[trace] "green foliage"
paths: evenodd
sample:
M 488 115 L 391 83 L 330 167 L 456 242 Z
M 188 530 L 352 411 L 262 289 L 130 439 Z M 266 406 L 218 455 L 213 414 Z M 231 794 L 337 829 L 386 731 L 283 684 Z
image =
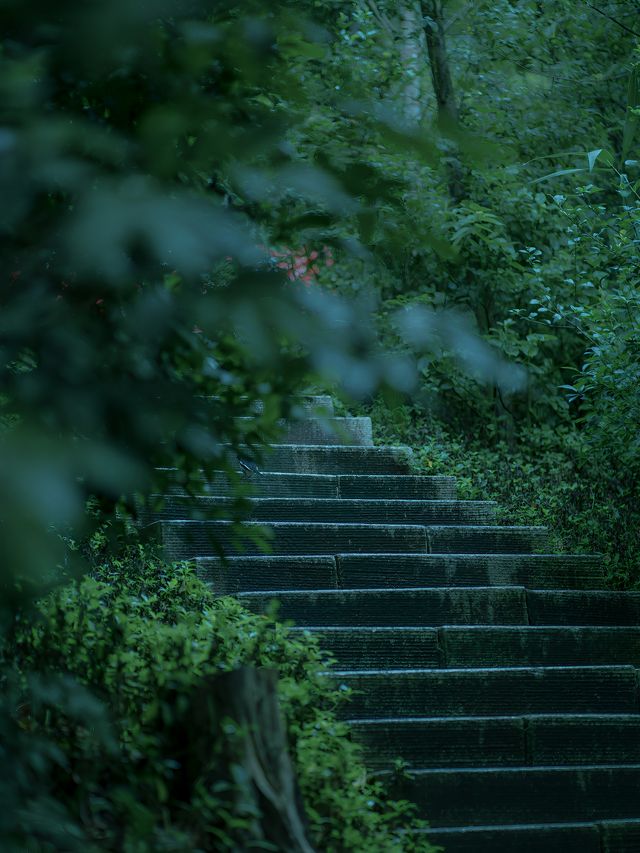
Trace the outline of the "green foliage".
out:
M 570 423 L 563 426 L 530 426 L 512 434 L 509 442 L 503 440 L 498 426 L 475 435 L 456 432 L 439 417 L 420 406 L 389 402 L 381 399 L 359 410 L 373 416 L 376 441 L 387 443 L 407 443 L 415 448 L 415 467 L 419 473 L 452 475 L 458 477 L 458 496 L 463 499 L 498 501 L 499 521 L 506 524 L 544 524 L 550 528 L 552 549 L 563 553 L 603 553 L 608 583 L 615 588 L 640 588 L 638 568 L 640 516 L 637 480 L 609 454 L 603 455 L 595 451 L 590 433 L 577 429 Z
M 387 801 L 379 784 L 368 779 L 358 748 L 350 739 L 348 727 L 334 715 L 349 695 L 326 680 L 327 659 L 309 634 L 294 634 L 271 618 L 251 614 L 232 598 L 216 598 L 186 565 L 168 566 L 139 547 L 126 557 L 102 563 L 92 576 L 60 588 L 39 604 L 39 620 L 18 625 L 12 645 L 3 652 L 14 664 L 13 687 L 2 708 L 3 737 L 1 751 L 4 769 L 3 801 L 19 803 L 19 808 L 5 810 L 1 828 L 2 850 L 53 850 L 163 850 L 232 849 L 236 828 L 250 825 L 254 816 L 239 809 L 237 793 L 243 782 L 221 760 L 221 739 L 212 731 L 204 754 L 189 754 L 189 719 L 206 677 L 247 664 L 278 669 L 280 700 L 315 845 L 321 850 L 430 851 L 427 841 L 401 834 L 413 824 L 409 803 Z M 242 736 L 228 724 L 224 730 L 225 738 Z

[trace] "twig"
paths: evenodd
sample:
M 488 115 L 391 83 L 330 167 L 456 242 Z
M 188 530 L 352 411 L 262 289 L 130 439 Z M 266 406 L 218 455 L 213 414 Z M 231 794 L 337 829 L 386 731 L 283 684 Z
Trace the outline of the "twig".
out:
M 635 36 L 640 38 L 640 32 L 634 30 L 619 20 L 615 18 L 605 11 L 596 6 L 587 0 L 584 0 L 585 4 L 618 26 L 625 31 Z

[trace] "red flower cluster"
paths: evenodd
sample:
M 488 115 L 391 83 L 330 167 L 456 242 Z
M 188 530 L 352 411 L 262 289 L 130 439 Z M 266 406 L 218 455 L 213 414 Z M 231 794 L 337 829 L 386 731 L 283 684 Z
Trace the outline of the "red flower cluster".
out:
M 284 247 L 280 250 L 271 247 L 269 252 L 277 268 L 286 271 L 287 277 L 290 281 L 303 281 L 307 287 L 311 284 L 320 272 L 321 265 L 328 267 L 335 265 L 331 248 L 325 245 L 320 252 L 313 250 L 309 251 L 306 246 L 294 250 L 288 247 Z

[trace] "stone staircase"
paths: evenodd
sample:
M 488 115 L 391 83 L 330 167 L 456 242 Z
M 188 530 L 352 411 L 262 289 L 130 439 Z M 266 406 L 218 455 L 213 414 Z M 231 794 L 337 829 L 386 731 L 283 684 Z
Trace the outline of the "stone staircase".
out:
M 430 823 L 429 838 L 451 853 L 634 853 L 640 852 L 640 716 L 638 670 L 640 663 L 640 594 L 605 591 L 599 557 L 548 554 L 545 528 L 496 526 L 494 503 L 456 500 L 454 478 L 409 474 L 410 449 L 373 446 L 368 418 L 334 419 L 330 398 L 308 398 L 305 419 L 286 426 L 288 443 L 273 447 L 261 475 L 250 479 L 255 487 L 242 555 L 237 553 L 238 527 L 227 520 L 232 493 L 222 476 L 209 482 L 199 500 L 187 499 L 176 485 L 157 516 L 167 554 L 173 559 L 195 558 L 200 576 L 211 581 L 218 592 L 235 594 L 250 608 L 263 612 L 274 597 L 280 601 L 280 615 L 315 633 L 338 660 L 329 676 L 355 690 L 348 714 L 372 769 L 392 779 L 395 795 L 413 800 Z M 266 527 L 272 532 L 271 553 L 265 556 L 252 534 Z M 398 756 L 407 764 L 403 777 L 390 771 Z M 221 561 L 220 546 L 230 557 Z

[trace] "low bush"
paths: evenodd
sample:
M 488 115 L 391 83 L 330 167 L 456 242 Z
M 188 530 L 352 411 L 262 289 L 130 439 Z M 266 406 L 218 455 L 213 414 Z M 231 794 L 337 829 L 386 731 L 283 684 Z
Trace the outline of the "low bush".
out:
M 1 719 L 0 756 L 11 783 L 0 824 L 3 850 L 83 850 L 153 851 L 233 850 L 236 831 L 250 826 L 255 815 L 238 810 L 236 792 L 243 769 L 222 767 L 216 742 L 187 780 L 180 760 L 190 705 L 206 677 L 247 664 L 275 668 L 279 673 L 279 697 L 314 844 L 322 851 L 432 851 L 424 835 L 405 832 L 421 826 L 408 803 L 388 801 L 379 783 L 369 780 L 357 745 L 350 740 L 348 725 L 338 720 L 336 711 L 348 698 L 349 691 L 324 677 L 327 661 L 311 634 L 294 633 L 272 618 L 251 614 L 232 598 L 216 598 L 187 565 L 168 566 L 138 545 L 123 559 L 109 558 L 90 576 L 59 589 L 40 603 L 40 618 L 18 625 L 4 659 L 13 663 L 12 677 L 7 677 Z M 228 728 L 228 738 L 240 734 Z

